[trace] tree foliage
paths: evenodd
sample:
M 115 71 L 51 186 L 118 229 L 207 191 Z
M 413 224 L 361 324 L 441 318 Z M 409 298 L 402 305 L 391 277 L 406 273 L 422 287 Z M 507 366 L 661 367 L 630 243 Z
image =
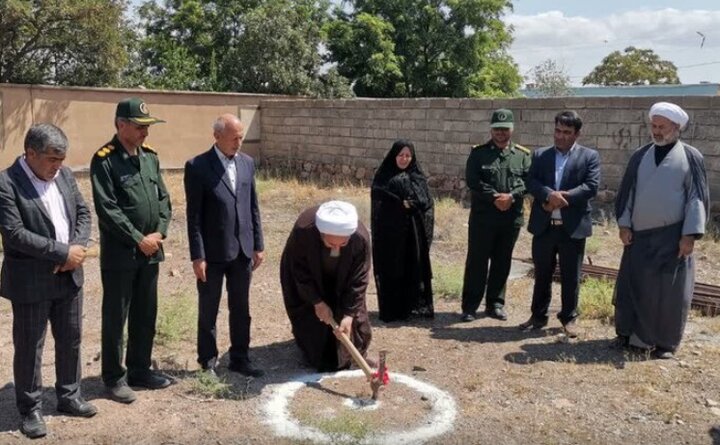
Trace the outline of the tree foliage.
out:
M 35 84 L 39 83 L 69 85 L 104 86 L 117 84 L 121 70 L 128 61 L 124 43 L 128 33 L 123 17 L 125 5 L 123 0 L 63 0 L 43 1 L 21 0 L 1 0 L 0 5 L 0 82 L 7 82 Z
M 552 59 L 547 59 L 534 67 L 532 74 L 532 87 L 538 97 L 556 97 L 572 95 L 572 89 L 569 77 L 562 66 Z
M 606 56 L 601 63 L 587 76 L 582 81 L 583 85 L 591 84 L 602 85 L 633 85 L 676 84 L 680 83 L 675 65 L 671 62 L 662 59 L 650 49 L 639 49 L 631 46 L 625 49 L 623 53 L 615 51 Z
M 136 66 L 129 76 L 130 82 L 156 88 L 296 94 L 330 97 L 345 97 L 351 94 L 349 83 L 334 70 L 324 70 L 322 57 L 318 51 L 323 42 L 322 28 L 329 18 L 329 4 L 327 0 L 166 0 L 162 5 L 155 1 L 146 2 L 139 10 L 140 26 L 144 33 L 136 52 Z
M 0 82 L 35 83 L 99 86 L 142 86 L 150 88 L 299 94 L 328 97 L 351 97 L 350 78 L 357 93 L 367 96 L 397 97 L 408 96 L 501 96 L 515 93 L 521 81 L 517 68 L 507 52 L 511 30 L 500 21 L 503 12 L 512 6 L 508 0 L 347 0 L 331 14 L 331 0 L 149 0 L 139 8 L 132 24 L 122 18 L 129 0 L 0 0 Z
M 455 97 L 478 96 L 501 96 L 513 94 L 522 82 L 517 67 L 506 52 L 511 40 L 510 31 L 501 20 L 502 13 L 511 6 L 510 1 L 502 0 L 348 0 L 334 10 L 335 19 L 326 26 L 328 37 L 329 61 L 336 63 L 340 74 L 352 80 L 356 94 L 361 96 L 388 97 L 450 96 Z
M 219 30 L 213 30 L 212 26 L 216 21 L 217 10 L 207 2 L 195 0 L 170 0 L 161 5 L 154 1 L 145 2 L 138 10 L 139 22 L 136 27 L 140 32 L 132 53 L 133 59 L 127 70 L 125 82 L 127 86 L 140 86 L 156 89 L 187 90 L 220 90 L 217 83 L 214 41 Z

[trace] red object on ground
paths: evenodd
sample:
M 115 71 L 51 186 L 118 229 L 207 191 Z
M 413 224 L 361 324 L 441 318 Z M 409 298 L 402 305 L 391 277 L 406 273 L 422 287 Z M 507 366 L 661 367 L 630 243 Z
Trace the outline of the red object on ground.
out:
M 389 378 L 388 369 L 386 366 L 383 374 L 381 379 L 380 375 L 378 370 L 372 375 L 373 379 L 377 378 L 381 380 L 383 385 L 388 385 L 390 380 Z

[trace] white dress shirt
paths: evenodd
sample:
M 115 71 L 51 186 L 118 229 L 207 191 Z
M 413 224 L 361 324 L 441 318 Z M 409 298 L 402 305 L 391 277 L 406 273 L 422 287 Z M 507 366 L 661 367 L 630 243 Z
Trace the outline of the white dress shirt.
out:
M 214 149 L 219 158 L 230 181 L 233 191 L 237 190 L 236 189 L 237 173 L 235 160 L 235 156 L 229 157 L 219 150 L 217 146 L 214 146 Z
M 53 224 L 55 233 L 55 240 L 67 244 L 69 243 L 69 220 L 64 200 L 58 188 L 55 180 L 60 173 L 59 171 L 51 181 L 45 181 L 37 177 L 33 172 L 23 156 L 20 160 L 20 164 L 37 192 Z

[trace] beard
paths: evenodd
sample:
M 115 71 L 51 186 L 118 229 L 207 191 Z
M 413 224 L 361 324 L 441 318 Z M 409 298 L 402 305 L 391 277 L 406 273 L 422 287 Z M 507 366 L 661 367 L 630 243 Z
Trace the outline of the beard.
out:
M 336 258 L 340 256 L 340 248 L 331 248 L 330 251 L 330 257 L 332 258 Z
M 657 146 L 664 146 L 669 145 L 674 143 L 678 140 L 680 135 L 678 131 L 674 131 L 667 135 L 660 135 L 658 136 L 652 135 L 652 139 L 653 143 Z

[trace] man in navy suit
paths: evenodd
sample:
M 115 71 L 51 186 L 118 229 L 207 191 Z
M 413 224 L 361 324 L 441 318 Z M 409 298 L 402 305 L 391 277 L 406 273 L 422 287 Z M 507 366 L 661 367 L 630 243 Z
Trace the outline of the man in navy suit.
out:
M 55 362 L 57 410 L 74 416 L 91 417 L 97 413 L 96 408 L 82 398 L 80 386 L 81 370 L 80 353 L 83 292 L 83 266 L 91 225 L 91 216 L 70 169 L 62 166 L 68 147 L 68 140 L 60 128 L 50 124 L 36 124 L 29 129 L 25 138 L 25 154 L 0 174 L 0 231 L 4 248 L 4 255 L 0 283 L 0 294 L 11 301 L 13 315 L 14 373 L 17 408 L 23 417 L 20 428 L 22 433 L 31 438 L 45 437 L 47 430 L 42 414 L 42 355 L 48 320 L 55 340 Z
M 188 233 L 191 258 L 199 295 L 198 335 L 197 339 L 198 361 L 203 369 L 214 374 L 218 358 L 216 335 L 216 321 L 222 290 L 223 278 L 227 280 L 230 340 L 231 340 L 229 370 L 257 378 L 263 375 L 262 371 L 251 366 L 248 353 L 250 337 L 249 290 L 252 272 L 262 263 L 264 256 L 262 228 L 254 178 L 254 160 L 249 156 L 239 152 L 244 132 L 243 126 L 237 116 L 227 114 L 219 117 L 213 125 L 215 144 L 206 152 L 186 162 L 184 179 Z
M 532 254 L 535 270 L 535 278 L 530 319 L 518 327 L 523 330 L 538 329 L 547 325 L 551 293 L 552 276 L 558 258 L 561 272 L 561 311 L 557 314 L 567 336 L 572 338 L 577 337 L 576 325 L 580 274 L 586 238 L 592 235 L 591 209 L 590 200 L 596 196 L 600 178 L 600 163 L 597 151 L 576 143 L 582 127 L 582 120 L 575 111 L 563 111 L 555 116 L 554 146 L 538 149 L 533 154 L 527 181 L 527 188 L 534 198 L 527 230 L 534 235 L 532 243 Z

